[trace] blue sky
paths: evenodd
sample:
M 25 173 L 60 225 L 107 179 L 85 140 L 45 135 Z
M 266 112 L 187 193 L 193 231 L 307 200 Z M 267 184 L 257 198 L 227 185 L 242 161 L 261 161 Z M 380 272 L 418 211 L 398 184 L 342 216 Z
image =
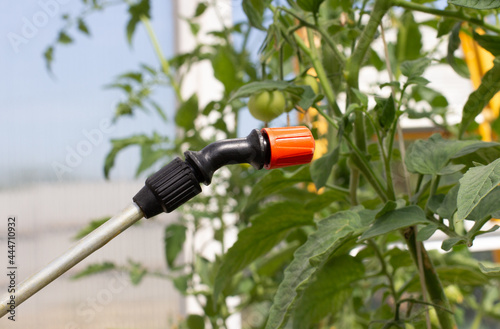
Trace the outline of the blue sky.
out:
M 138 27 L 132 50 L 126 42 L 125 31 L 128 15 L 125 8 L 121 6 L 90 16 L 87 23 L 92 34 L 91 38 L 75 32 L 71 34 L 76 43 L 55 48 L 54 78 L 46 71 L 42 55 L 45 49 L 56 37 L 63 23 L 60 17 L 65 13 L 78 13 L 80 6 L 80 0 L 56 1 L 57 7 L 51 7 L 55 14 L 45 25 L 40 27 L 26 44 L 20 44 L 16 53 L 8 37 L 10 32 L 22 36 L 26 20 L 33 23 L 43 9 L 37 1 L 1 1 L 0 6 L 0 130 L 0 187 L 21 181 L 29 182 L 58 180 L 52 166 L 54 161 L 64 164 L 70 148 L 75 149 L 81 141 L 86 139 L 83 130 L 90 131 L 98 128 L 101 121 L 112 117 L 115 103 L 120 100 L 120 93 L 102 88 L 120 73 L 138 67 L 139 63 L 157 64 L 157 60 L 142 26 Z M 136 132 L 171 131 L 173 127 L 159 121 L 153 116 L 139 114 L 133 119 L 122 119 L 112 132 L 104 134 L 104 142 L 92 146 L 92 150 L 71 172 L 62 176 L 63 180 L 78 179 L 102 179 L 102 167 L 105 155 L 110 148 L 109 139 L 129 135 Z M 153 25 L 167 57 L 173 54 L 173 24 L 170 1 L 154 0 L 152 4 Z M 132 179 L 137 160 L 138 150 L 131 150 L 119 156 L 116 167 L 112 173 L 112 179 Z M 155 97 L 164 108 L 173 109 L 173 94 L 165 89 Z M 55 0 L 40 0 L 45 4 Z

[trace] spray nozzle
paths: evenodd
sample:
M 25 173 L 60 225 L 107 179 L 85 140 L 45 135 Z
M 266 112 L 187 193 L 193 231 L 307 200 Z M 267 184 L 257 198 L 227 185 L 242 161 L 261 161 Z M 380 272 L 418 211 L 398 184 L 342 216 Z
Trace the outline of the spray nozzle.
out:
M 218 141 L 211 144 L 199 151 L 189 151 L 185 152 L 186 161 L 176 158 L 146 180 L 145 185 L 133 199 L 135 203 L 139 206 L 147 219 L 162 212 L 170 212 L 189 200 L 201 192 L 200 184 L 209 185 L 215 171 L 225 165 L 243 163 L 249 163 L 256 169 L 272 169 L 308 163 L 312 160 L 315 144 L 313 136 L 308 128 L 300 126 L 301 127 L 265 128 L 260 131 L 255 129 L 247 137 Z

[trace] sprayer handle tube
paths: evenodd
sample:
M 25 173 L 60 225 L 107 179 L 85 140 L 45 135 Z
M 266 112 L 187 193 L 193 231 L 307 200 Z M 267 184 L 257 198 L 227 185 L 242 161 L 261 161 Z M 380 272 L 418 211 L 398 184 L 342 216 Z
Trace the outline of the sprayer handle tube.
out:
M 83 238 L 63 254 L 54 260 L 42 269 L 15 287 L 15 307 L 17 307 L 23 302 L 91 254 L 102 247 L 120 233 L 145 216 L 136 204 L 132 203 L 120 213 L 109 220 Z M 12 294 L 6 293 L 0 297 L 0 317 L 2 317 L 10 311 L 10 306 L 8 303 Z

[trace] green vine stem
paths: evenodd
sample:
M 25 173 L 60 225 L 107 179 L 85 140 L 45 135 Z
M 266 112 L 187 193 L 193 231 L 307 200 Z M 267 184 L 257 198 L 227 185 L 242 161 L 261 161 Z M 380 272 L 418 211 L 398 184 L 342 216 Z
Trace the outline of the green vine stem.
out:
M 383 17 L 390 8 L 390 0 L 376 0 L 370 18 L 361 35 L 358 42 L 354 48 L 353 52 L 346 64 L 346 71 L 345 73 L 347 85 L 348 105 L 354 103 L 357 99 L 352 88 L 359 89 L 359 73 L 361 68 L 361 64 L 364 59 L 373 39 L 374 39 L 378 27 Z M 366 152 L 366 140 L 364 115 L 356 115 L 354 125 L 355 143 L 362 153 Z M 351 172 L 351 174 L 357 175 L 357 169 L 354 168 Z M 351 189 L 356 189 L 358 186 L 351 186 Z
M 164 55 L 162 51 L 155 33 L 149 18 L 144 15 L 141 15 L 140 18 L 146 29 L 148 35 L 152 44 L 159 61 L 160 61 L 164 74 L 168 77 L 170 83 L 173 88 L 176 95 L 178 101 L 181 103 L 183 102 L 183 98 L 181 92 L 180 87 L 177 81 L 173 75 L 171 71 L 170 66 Z
M 377 194 L 384 202 L 388 201 L 387 193 L 378 177 L 375 173 L 363 154 L 356 145 L 350 138 L 350 137 L 344 134 L 344 138 L 353 151 L 353 159 L 358 161 L 357 165 L 369 183 L 374 189 Z M 338 130 L 339 128 L 336 122 L 322 110 L 319 107 L 315 106 L 315 108 L 321 116 L 323 116 L 334 128 Z
M 337 48 L 334 41 L 330 37 L 328 33 L 320 26 L 315 25 L 308 22 L 296 14 L 291 10 L 285 7 L 278 7 L 277 9 L 281 10 L 291 15 L 295 18 L 304 26 L 311 29 L 315 30 L 320 34 L 322 38 L 332 50 L 336 60 L 342 65 L 344 65 L 346 59 L 344 55 Z
M 383 256 L 381 251 L 374 240 L 373 239 L 366 240 L 370 246 L 371 246 L 375 253 L 375 254 L 379 261 L 381 266 L 381 273 L 387 278 L 388 282 L 389 289 L 396 305 L 399 303 L 398 300 L 398 295 L 396 291 L 393 278 L 390 274 L 387 268 L 386 262 Z M 399 321 L 399 307 L 395 307 L 395 321 Z
M 449 302 L 446 296 L 442 285 L 429 256 L 422 242 L 418 242 L 416 239 L 416 234 L 415 227 L 410 227 L 403 232 L 403 233 L 411 255 L 415 263 L 419 264 L 419 257 L 421 257 L 422 268 L 424 276 L 426 288 L 430 298 L 431 303 L 438 305 L 435 309 L 442 329 L 456 329 L 455 319 L 449 310 L 450 306 Z
M 432 14 L 439 16 L 455 18 L 461 20 L 466 21 L 496 33 L 500 34 L 500 27 L 487 23 L 482 20 L 474 18 L 466 14 L 461 10 L 459 11 L 443 10 L 432 8 L 416 3 L 403 0 L 392 0 L 392 5 L 416 11 Z
M 310 47 L 308 47 L 300 37 L 295 33 L 295 41 L 305 54 L 310 58 L 320 83 L 322 87 L 329 104 L 333 110 L 335 115 L 339 117 L 343 115 L 338 107 L 333 105 L 336 104 L 336 98 L 333 89 L 330 84 L 325 70 L 321 62 L 317 49 L 314 44 L 313 38 L 312 31 L 308 30 L 308 36 Z

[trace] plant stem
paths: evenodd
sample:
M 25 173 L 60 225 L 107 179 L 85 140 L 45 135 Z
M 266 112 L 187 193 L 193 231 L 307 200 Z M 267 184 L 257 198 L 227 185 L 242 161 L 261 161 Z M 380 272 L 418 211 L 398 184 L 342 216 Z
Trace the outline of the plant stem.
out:
M 392 155 L 393 145 L 396 131 L 398 134 L 399 148 L 402 158 L 405 159 L 405 149 L 404 138 L 401 126 L 399 122 L 400 115 L 397 115 L 394 125 L 392 128 L 389 144 L 388 151 L 388 162 L 390 165 Z M 394 82 L 395 80 L 391 65 L 389 60 L 389 56 L 388 45 L 386 41 L 385 34 L 385 30 L 383 25 L 381 22 L 380 26 L 381 30 L 381 36 L 384 47 L 384 52 L 385 60 L 390 82 Z M 402 163 L 405 180 L 405 184 L 407 195 L 411 198 L 410 178 L 409 173 L 403 160 Z M 404 89 L 401 94 L 399 105 L 400 106 L 396 106 L 396 91 L 393 85 L 391 87 L 391 91 L 393 98 L 395 108 L 400 112 L 402 104 L 401 100 L 402 100 L 404 93 Z M 390 173 L 390 167 L 389 170 Z
M 470 328 L 473 329 L 479 329 L 482 321 L 482 315 L 479 311 L 474 318 L 474 319 L 472 323 Z
M 345 194 L 349 194 L 351 192 L 348 189 L 338 186 L 330 184 L 326 184 L 325 187 Z
M 140 18 L 145 27 L 156 54 L 161 64 L 163 72 L 167 77 L 169 79 L 170 83 L 173 88 L 177 98 L 178 102 L 183 103 L 183 98 L 180 89 L 180 87 L 177 81 L 173 75 L 171 71 L 170 66 L 164 55 L 162 51 L 155 33 L 149 18 L 141 14 Z
M 432 303 L 438 305 L 435 309 L 442 329 L 455 329 L 456 327 L 455 321 L 453 315 L 449 313 L 450 306 L 447 298 L 444 292 L 442 285 L 429 256 L 422 243 L 416 240 L 416 236 L 415 227 L 409 227 L 403 233 L 413 259 L 417 265 L 419 257 L 421 257 L 422 269 L 426 287 Z
M 368 242 L 370 246 L 371 246 L 380 262 L 381 266 L 381 272 L 387 277 L 389 284 L 389 288 L 392 295 L 394 299 L 394 302 L 397 306 L 398 302 L 398 296 L 395 289 L 394 282 L 392 277 L 389 273 L 383 256 L 379 248 L 375 242 L 374 243 L 373 239 L 369 239 Z M 399 321 L 398 311 L 398 307 L 396 307 L 395 314 L 395 321 Z
M 482 227 L 491 219 L 491 216 L 487 216 L 481 219 L 477 220 L 476 220 L 473 226 L 467 233 L 466 238 L 467 236 L 467 241 L 469 245 L 469 247 L 472 243 L 472 241 L 477 232 L 479 232 Z
M 360 169 L 370 184 L 374 189 L 377 194 L 384 202 L 388 201 L 387 194 L 381 182 L 366 159 L 363 154 L 353 141 L 351 140 L 349 136 L 345 135 L 343 137 L 349 145 L 354 152 L 353 156 L 359 161 Z M 321 116 L 323 116 L 334 128 L 338 130 L 338 126 L 335 121 L 322 110 L 316 106 L 315 108 Z
M 321 34 L 322 38 L 328 45 L 332 49 L 335 59 L 343 66 L 345 62 L 345 57 L 337 48 L 334 42 L 329 35 L 321 26 L 312 24 L 308 22 L 296 14 L 288 8 L 284 7 L 278 7 L 277 9 L 281 10 L 291 15 L 295 18 L 304 26 L 311 29 L 315 30 Z
M 434 223 L 441 231 L 451 237 L 460 237 L 460 235 L 458 234 L 452 229 L 440 221 L 435 219 L 432 215 L 428 216 L 427 215 L 427 219 Z M 449 221 L 452 222 L 452 220 Z
M 355 102 L 357 98 L 352 89 L 359 89 L 359 74 L 362 63 L 377 31 L 378 26 L 386 12 L 389 10 L 391 4 L 389 0 L 375 0 L 374 8 L 373 8 L 371 16 L 360 37 L 359 40 L 346 64 L 346 73 L 345 71 L 347 86 L 347 106 Z M 366 141 L 364 115 L 356 115 L 354 125 L 355 143 L 357 147 L 362 153 L 366 152 Z M 357 169 L 353 169 L 350 174 L 354 174 Z M 352 188 L 357 188 L 357 186 L 353 186 Z M 386 197 L 381 199 L 387 199 L 387 194 Z
M 439 185 L 440 180 L 440 176 L 436 175 L 433 175 L 431 181 L 431 186 L 428 198 L 425 206 L 425 210 L 424 210 L 427 214 L 430 210 L 429 209 L 429 205 L 431 198 L 435 195 Z
M 392 0 L 392 5 L 402 7 L 404 8 L 440 16 L 455 18 L 461 20 L 463 20 L 482 27 L 493 32 L 500 33 L 500 27 L 487 23 L 482 20 L 477 19 L 469 16 L 462 11 L 443 10 L 432 8 L 416 3 L 403 0 Z
M 349 191 L 350 199 L 350 203 L 354 206 L 358 205 L 357 192 L 357 187 L 359 184 L 359 179 L 360 175 L 359 170 L 351 170 L 350 181 L 349 185 L 350 187 Z
M 309 48 L 299 36 L 295 34 L 295 39 L 300 48 L 310 57 L 312 63 L 315 70 L 320 83 L 330 106 L 333 110 L 335 115 L 340 117 L 343 114 L 333 105 L 336 101 L 336 98 L 333 89 L 330 84 L 328 79 L 324 68 L 320 60 L 319 56 L 318 51 L 314 43 L 314 39 L 312 31 L 308 30 L 307 32 L 309 44 Z

